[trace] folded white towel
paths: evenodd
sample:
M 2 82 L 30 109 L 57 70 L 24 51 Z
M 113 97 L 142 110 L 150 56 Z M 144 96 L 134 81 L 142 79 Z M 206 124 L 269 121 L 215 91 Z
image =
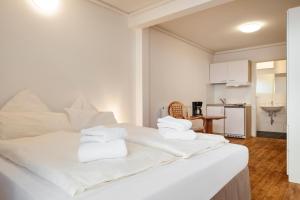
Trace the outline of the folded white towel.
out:
M 192 125 L 191 121 L 183 119 L 177 119 L 173 117 L 169 116 L 167 116 L 163 118 L 160 118 L 156 121 L 158 122 L 157 124 L 158 128 L 171 128 L 175 129 L 179 131 L 182 131 L 191 129 Z
M 78 158 L 80 162 L 88 162 L 102 159 L 106 159 L 119 158 L 126 157 L 128 152 L 127 149 L 125 141 L 121 139 L 117 140 L 105 143 L 96 143 L 98 142 L 92 143 L 86 143 L 80 144 L 78 154 Z
M 165 128 L 161 128 L 160 127 L 159 132 L 165 139 L 171 139 L 188 140 L 195 140 L 197 138 L 197 134 L 192 130 L 181 131 L 177 131 L 173 129 Z
M 159 118 L 158 121 L 160 123 L 170 123 L 174 124 L 172 123 L 180 124 L 187 127 L 191 127 L 192 125 L 191 121 L 183 119 L 178 119 L 171 116 L 165 116 L 167 117 Z
M 167 128 L 172 129 L 178 131 L 185 131 L 190 129 L 191 127 L 182 126 L 181 124 L 177 124 L 165 123 L 157 123 L 157 127 L 160 129 L 161 128 Z
M 81 129 L 81 135 L 95 135 L 95 132 L 96 134 L 99 129 L 100 131 L 104 128 L 106 128 L 104 126 L 97 126 L 93 127 L 84 129 Z
M 220 142 L 229 143 L 229 139 L 228 141 L 224 136 L 220 135 L 212 134 L 203 133 L 199 133 L 198 135 L 197 133 L 197 139 L 202 140 L 207 140 L 211 141 Z
M 99 142 L 103 143 L 113 141 L 119 139 L 123 139 L 125 138 L 127 134 L 126 129 L 122 128 L 107 128 L 102 126 L 92 127 L 94 128 L 85 129 L 81 130 L 81 136 L 80 141 L 81 143 L 90 142 Z

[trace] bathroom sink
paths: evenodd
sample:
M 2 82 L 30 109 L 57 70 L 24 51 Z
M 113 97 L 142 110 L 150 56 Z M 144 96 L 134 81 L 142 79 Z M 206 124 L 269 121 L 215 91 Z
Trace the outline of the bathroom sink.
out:
M 285 106 L 261 106 L 262 109 L 267 112 L 277 112 L 281 111 L 281 109 Z
M 272 126 L 274 122 L 274 117 L 276 117 L 276 113 L 280 111 L 281 111 L 281 108 L 282 110 L 284 106 L 270 105 L 268 106 L 261 106 L 262 109 L 267 112 L 270 118 L 270 122 Z

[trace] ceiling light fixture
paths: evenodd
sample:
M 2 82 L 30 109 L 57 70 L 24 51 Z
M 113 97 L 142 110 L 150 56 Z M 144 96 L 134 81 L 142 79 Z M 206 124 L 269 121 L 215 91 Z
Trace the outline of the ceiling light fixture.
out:
M 55 13 L 58 9 L 59 8 L 60 0 L 32 0 L 33 4 L 41 11 L 45 14 L 46 14 L 50 15 Z
M 263 23 L 261 22 L 249 22 L 244 24 L 243 24 L 238 27 L 239 30 L 244 33 L 252 33 L 257 31 L 261 29 L 263 25 Z

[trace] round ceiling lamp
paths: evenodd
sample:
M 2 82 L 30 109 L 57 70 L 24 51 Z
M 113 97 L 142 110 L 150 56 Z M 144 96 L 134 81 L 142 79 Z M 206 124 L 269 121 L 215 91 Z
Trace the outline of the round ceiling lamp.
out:
M 262 28 L 263 24 L 262 22 L 250 22 L 243 24 L 238 27 L 239 30 L 244 33 L 252 33 L 258 31 Z
M 33 4 L 42 12 L 46 14 L 53 14 L 58 11 L 59 6 L 60 4 L 60 0 L 32 0 Z

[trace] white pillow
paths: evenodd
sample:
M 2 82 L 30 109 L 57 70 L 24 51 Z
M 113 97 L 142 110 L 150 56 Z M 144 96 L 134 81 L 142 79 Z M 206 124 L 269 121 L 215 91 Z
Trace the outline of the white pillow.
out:
M 79 131 L 84 128 L 88 127 L 88 124 L 91 119 L 93 119 L 93 117 L 97 115 L 97 111 L 83 110 L 78 109 L 66 108 L 65 110 L 67 113 L 73 130 L 78 131 Z
M 85 97 L 81 96 L 79 96 L 71 106 L 70 108 L 73 109 L 75 109 L 89 111 L 93 111 L 97 112 L 97 109 L 90 103 L 89 102 Z
M 64 108 L 67 113 L 72 126 L 73 130 L 79 131 L 85 128 L 88 128 L 101 125 L 106 125 L 118 123 L 114 116 L 113 112 L 98 112 L 96 108 L 85 99 L 84 97 L 80 96 L 73 104 L 70 108 Z
M 36 136 L 62 130 L 71 130 L 71 127 L 67 117 L 64 113 L 44 112 L 0 112 L 0 139 L 13 139 L 23 137 L 27 137 Z
M 72 126 L 73 130 L 79 131 L 82 129 L 87 127 L 89 122 L 98 112 L 96 108 L 91 104 L 82 96 L 81 96 L 77 98 L 70 108 L 65 108 L 65 110 L 67 113 Z
M 1 111 L 6 112 L 50 112 L 50 111 L 46 104 L 41 101 L 39 97 L 30 91 L 28 90 L 23 90 L 16 95 L 10 100 L 2 107 Z
M 106 126 L 104 125 L 116 124 L 117 122 L 117 121 L 113 113 L 114 112 L 100 112 L 96 114 L 88 123 L 87 127 L 93 127 L 102 125 Z

